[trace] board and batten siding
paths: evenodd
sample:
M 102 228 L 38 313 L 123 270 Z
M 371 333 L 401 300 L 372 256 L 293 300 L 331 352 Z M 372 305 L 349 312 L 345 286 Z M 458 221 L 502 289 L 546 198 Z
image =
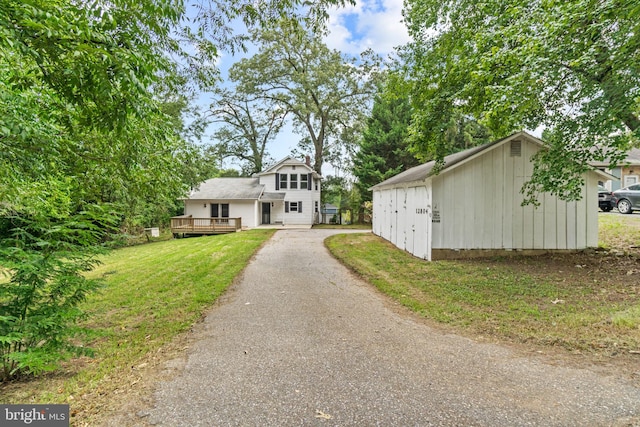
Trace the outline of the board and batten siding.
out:
M 431 250 L 431 226 L 432 222 L 431 207 L 431 188 L 423 183 L 420 185 L 386 189 L 373 192 L 373 233 L 389 241 L 398 247 L 424 259 L 430 260 Z
M 398 247 L 424 259 L 432 260 L 432 250 L 577 250 L 597 246 L 598 224 L 597 182 L 599 177 L 594 173 L 585 173 L 581 200 L 568 202 L 546 193 L 539 196 L 540 206 L 521 206 L 524 196 L 521 192 L 524 183 L 529 180 L 533 171 L 532 157 L 541 146 L 523 138 L 519 150 L 513 151 L 510 142 L 495 145 L 460 162 L 436 175 L 417 181 L 386 185 L 373 190 L 373 231 Z
M 510 144 L 504 144 L 481 154 L 479 158 L 467 162 L 446 173 L 432 177 L 434 211 L 442 220 L 432 225 L 432 248 L 437 249 L 465 250 L 470 249 L 520 249 L 573 250 L 597 246 L 597 192 L 588 192 L 586 188 L 596 188 L 598 177 L 594 174 L 586 174 L 581 201 L 566 202 L 548 193 L 540 195 L 539 206 L 521 206 L 524 196 L 521 191 L 523 185 L 532 175 L 533 165 L 530 159 L 539 149 L 538 145 L 522 142 L 520 156 L 512 156 Z

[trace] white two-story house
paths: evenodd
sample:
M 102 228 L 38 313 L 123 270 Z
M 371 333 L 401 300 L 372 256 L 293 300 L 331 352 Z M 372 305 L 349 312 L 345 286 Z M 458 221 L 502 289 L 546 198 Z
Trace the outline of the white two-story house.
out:
M 311 225 L 320 222 L 321 177 L 310 165 L 308 159 L 304 162 L 289 156 L 250 178 L 213 178 L 204 182 L 185 199 L 185 215 L 194 218 L 238 218 L 244 228 L 253 228 L 262 225 Z

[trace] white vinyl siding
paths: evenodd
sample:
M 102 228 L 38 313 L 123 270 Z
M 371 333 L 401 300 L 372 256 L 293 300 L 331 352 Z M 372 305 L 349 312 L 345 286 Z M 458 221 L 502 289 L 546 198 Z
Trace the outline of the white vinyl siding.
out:
M 219 205 L 219 217 L 223 216 L 221 204 L 228 204 L 228 216 L 232 218 L 241 218 L 243 227 L 254 227 L 259 225 L 259 217 L 258 202 L 251 200 L 242 201 L 218 200 L 214 203 Z M 211 202 L 200 200 L 185 200 L 185 215 L 190 215 L 195 218 L 210 218 L 211 214 Z
M 287 225 L 309 225 L 319 220 L 319 213 L 314 211 L 314 206 L 319 205 L 321 196 L 321 180 L 313 177 L 313 170 L 306 165 L 300 163 L 292 164 L 284 163 L 270 172 L 260 176 L 260 183 L 264 185 L 264 192 L 276 192 L 284 194 L 284 200 L 276 202 L 271 209 L 271 223 L 279 223 Z M 291 203 L 295 203 L 296 210 L 291 209 Z M 286 212 L 286 205 L 290 206 Z M 313 188 L 309 188 L 313 183 Z

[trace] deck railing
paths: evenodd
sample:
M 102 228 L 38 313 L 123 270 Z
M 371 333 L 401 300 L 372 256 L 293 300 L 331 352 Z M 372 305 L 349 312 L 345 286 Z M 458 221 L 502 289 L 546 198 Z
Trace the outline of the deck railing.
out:
M 218 234 L 235 232 L 241 230 L 242 226 L 241 218 L 194 218 L 189 215 L 187 216 L 180 216 L 171 218 L 171 230 L 173 234 Z

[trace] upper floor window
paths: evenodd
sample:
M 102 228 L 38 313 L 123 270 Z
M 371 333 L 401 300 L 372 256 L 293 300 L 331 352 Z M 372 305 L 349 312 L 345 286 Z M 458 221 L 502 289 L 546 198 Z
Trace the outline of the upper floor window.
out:
M 290 189 L 298 189 L 298 175 L 296 174 L 290 174 Z
M 288 175 L 286 174 L 280 174 L 279 185 L 281 190 L 282 189 L 287 189 L 287 179 Z
M 308 189 L 308 175 L 304 174 L 301 174 L 300 177 L 300 189 Z

